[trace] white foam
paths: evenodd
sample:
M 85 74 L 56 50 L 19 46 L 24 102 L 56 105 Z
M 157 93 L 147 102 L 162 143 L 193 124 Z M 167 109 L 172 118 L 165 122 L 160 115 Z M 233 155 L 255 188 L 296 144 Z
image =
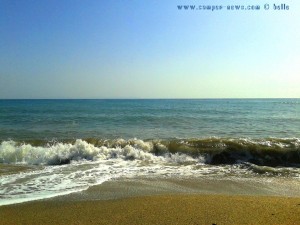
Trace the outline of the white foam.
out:
M 1 189 L 0 192 L 0 205 L 5 205 L 47 198 L 67 194 L 84 190 L 91 186 L 97 185 L 111 179 L 115 179 L 120 177 L 125 178 L 144 176 L 164 177 L 179 176 L 199 176 L 202 174 L 193 168 L 196 165 L 173 165 L 178 160 L 177 156 L 173 161 L 172 157 L 165 160 L 163 157 L 157 157 L 156 163 L 149 162 L 146 166 L 143 160 L 124 160 L 120 158 L 110 159 L 106 160 L 73 162 L 66 165 L 50 166 L 46 166 L 42 169 L 10 175 L 2 176 L 0 178 Z M 139 158 L 143 158 L 145 156 L 138 156 Z M 125 148 L 132 152 L 132 149 Z M 172 165 L 169 163 L 171 159 Z
M 16 174 L 0 176 L 0 205 L 5 205 L 47 198 L 85 190 L 91 186 L 100 184 L 111 179 L 137 177 L 141 176 L 166 177 L 172 177 L 176 176 L 187 177 L 193 177 L 221 175 L 227 175 L 236 174 L 247 175 L 253 173 L 251 170 L 236 165 L 218 166 L 207 165 L 204 162 L 208 160 L 203 157 L 194 158 L 185 154 L 178 153 L 172 154 L 166 151 L 164 155 L 157 156 L 151 153 L 154 144 L 135 139 L 128 141 L 120 139 L 118 144 L 114 143 L 114 147 L 108 147 L 104 146 L 98 147 L 81 140 L 77 140 L 74 144 L 66 143 L 68 144 L 59 143 L 52 145 L 36 147 L 28 144 L 19 145 L 12 141 L 6 141 L 1 143 L 0 148 L 0 162 L 4 163 L 19 164 L 44 165 L 41 170 L 39 166 L 36 170 L 23 172 Z M 163 145 L 157 142 L 155 148 L 160 148 L 162 153 L 167 148 Z M 294 173 L 299 175 L 299 170 L 295 169 Z M 63 162 L 68 162 L 68 164 L 60 165 Z
M 127 145 L 122 148 L 120 147 L 110 148 L 103 146 L 97 147 L 80 139 L 73 144 L 67 143 L 66 144 L 60 143 L 43 147 L 37 147 L 26 144 L 18 145 L 13 141 L 5 141 L 0 144 L 0 162 L 3 163 L 26 164 L 37 165 L 56 165 L 68 163 L 70 161 L 90 160 L 94 161 L 113 158 L 130 159 L 153 160 L 154 155 L 148 152 L 154 147 L 152 143 L 143 142 L 142 140 L 136 140 L 133 146 Z

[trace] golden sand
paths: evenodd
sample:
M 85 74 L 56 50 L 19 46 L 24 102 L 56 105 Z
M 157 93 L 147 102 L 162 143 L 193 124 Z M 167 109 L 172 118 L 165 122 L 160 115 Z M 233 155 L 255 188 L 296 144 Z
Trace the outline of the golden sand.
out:
M 273 224 L 300 224 L 300 198 L 276 197 L 248 196 L 226 195 L 175 194 L 169 195 L 138 197 L 114 200 L 80 201 L 40 201 L 0 207 L 0 224 L 9 224 L 13 225 L 22 224 L 113 224 L 115 225 L 124 224 L 132 225 L 137 224 L 209 224 L 209 225 L 216 224 L 222 225 L 227 224 Z

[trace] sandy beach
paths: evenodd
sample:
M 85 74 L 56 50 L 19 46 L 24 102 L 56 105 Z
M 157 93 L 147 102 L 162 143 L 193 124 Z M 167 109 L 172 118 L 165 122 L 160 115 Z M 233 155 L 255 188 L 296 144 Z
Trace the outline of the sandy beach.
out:
M 247 182 L 238 184 L 236 182 L 215 180 L 208 181 L 176 180 L 145 180 L 129 179 L 129 180 L 105 182 L 101 185 L 93 187 L 83 192 L 44 200 L 4 206 L 0 206 L 0 224 L 16 225 L 21 224 L 211 224 L 299 224 L 300 218 L 300 197 L 272 196 L 273 192 L 267 191 L 265 185 L 260 187 L 258 183 L 251 188 Z M 260 194 L 259 190 L 266 190 Z M 239 185 L 239 189 L 234 188 Z
M 81 201 L 42 201 L 6 206 L 2 206 L 0 209 L 1 224 L 8 224 L 12 225 L 21 224 L 265 224 L 299 224 L 300 218 L 300 198 L 274 197 L 250 196 L 216 195 L 189 195 L 182 194 L 178 195 L 148 196 L 113 200 Z

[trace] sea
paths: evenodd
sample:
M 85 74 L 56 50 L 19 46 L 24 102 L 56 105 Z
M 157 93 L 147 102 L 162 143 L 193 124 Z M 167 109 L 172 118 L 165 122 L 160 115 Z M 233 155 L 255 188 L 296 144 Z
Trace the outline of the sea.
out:
M 18 166 L 30 168 L 17 173 L 0 173 L 0 206 L 54 197 L 84 191 L 95 185 L 100 185 L 107 181 L 128 178 L 143 178 L 206 179 L 260 179 L 268 181 L 276 179 L 289 179 L 300 190 L 300 98 L 294 99 L 114 99 L 6 100 L 0 100 L 0 166 L 7 168 Z

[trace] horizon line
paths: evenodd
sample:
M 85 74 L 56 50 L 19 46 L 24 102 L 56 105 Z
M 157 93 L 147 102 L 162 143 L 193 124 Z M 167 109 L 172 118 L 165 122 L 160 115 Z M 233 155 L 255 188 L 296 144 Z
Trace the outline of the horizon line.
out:
M 219 98 L 215 97 L 217 98 L 0 98 L 0 100 L 224 100 L 245 99 L 245 100 L 258 99 L 300 99 L 300 97 L 244 97 L 231 97 Z

